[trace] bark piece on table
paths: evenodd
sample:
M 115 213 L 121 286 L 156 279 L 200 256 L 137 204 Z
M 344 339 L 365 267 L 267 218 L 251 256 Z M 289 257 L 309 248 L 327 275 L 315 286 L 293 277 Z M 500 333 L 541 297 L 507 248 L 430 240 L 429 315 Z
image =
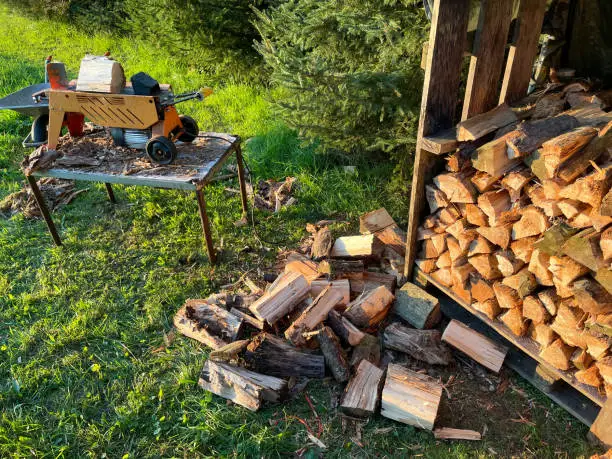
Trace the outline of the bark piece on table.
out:
M 396 364 L 389 364 L 382 393 L 381 412 L 382 416 L 410 425 L 429 430 L 433 429 L 441 398 L 443 388 L 437 381 L 430 377 L 415 372 Z
M 308 295 L 310 291 L 310 286 L 305 276 L 297 272 L 290 271 L 281 275 L 263 296 L 249 306 L 249 310 L 255 315 L 255 317 L 272 325 L 293 311 Z
M 333 310 L 328 313 L 328 322 L 333 331 L 345 342 L 351 346 L 357 346 L 364 338 L 366 334 L 360 330 L 345 317 L 335 310 Z
M 438 299 L 419 287 L 407 281 L 396 293 L 396 297 L 393 309 L 394 313 L 414 327 L 420 329 L 427 329 L 435 327 L 441 319 L 441 314 L 440 305 Z
M 442 340 L 470 357 L 477 362 L 495 373 L 499 372 L 508 351 L 506 347 L 499 344 L 485 336 L 477 332 L 461 322 L 454 319 L 450 321 L 443 334 Z
M 574 348 L 566 344 L 559 338 L 558 338 L 545 348 L 544 348 L 540 354 L 541 358 L 543 359 L 555 368 L 565 371 L 569 370 L 571 367 L 571 357 L 574 351 Z
M 325 374 L 325 361 L 322 355 L 300 350 L 294 347 L 282 339 L 268 333 L 261 333 L 254 337 L 248 346 L 244 356 L 245 360 L 253 370 L 265 374 L 282 378 L 294 376 L 295 377 L 324 378 Z
M 550 226 L 549 220 L 541 210 L 534 206 L 529 206 L 522 211 L 521 219 L 512 225 L 512 239 L 516 240 L 527 237 L 540 235 L 546 231 Z
M 441 340 L 441 334 L 439 330 L 424 330 L 412 329 L 395 322 L 385 328 L 383 336 L 383 343 L 385 348 L 401 352 L 409 355 L 416 359 L 432 365 L 448 365 L 452 360 L 452 355 L 449 349 Z
M 252 411 L 257 411 L 264 401 L 278 402 L 287 394 L 287 382 L 283 379 L 261 374 L 239 367 L 224 363 L 207 360 L 200 375 L 198 384 L 202 388 L 242 406 Z
M 315 330 L 327 317 L 329 312 L 337 306 L 343 299 L 344 295 L 340 290 L 332 288 L 332 285 L 327 285 L 313 301 L 299 316 L 284 333 L 285 337 L 296 346 L 302 346 L 306 344 L 306 340 L 303 335 L 303 333 Z
M 355 301 L 351 302 L 344 313 L 344 316 L 357 326 L 365 328 L 373 326 L 377 324 L 385 318 L 395 297 L 387 287 L 382 285 L 374 289 L 366 292 L 361 295 Z
M 380 369 L 366 360 L 362 360 L 357 369 L 354 375 L 350 380 L 344 392 L 340 405 L 340 410 L 344 413 L 356 417 L 363 418 L 371 416 L 375 413 L 379 405 L 381 389 L 383 381 L 384 371 Z
M 384 249 L 384 245 L 375 234 L 367 234 L 365 235 L 347 236 L 341 237 L 336 239 L 331 251 L 331 256 L 341 258 L 380 258 Z
M 214 349 L 218 349 L 237 339 L 242 329 L 243 320 L 239 318 L 222 308 L 213 304 L 208 303 L 206 299 L 188 299 L 174 317 L 174 325 L 180 333 L 188 337 L 196 340 Z
M 340 344 L 339 340 L 330 327 L 324 326 L 317 332 L 316 337 L 321 351 L 324 357 L 326 364 L 333 376 L 335 380 L 341 383 L 348 381 L 350 376 L 350 371 L 347 357 Z
M 350 359 L 350 367 L 354 368 L 358 366 L 362 360 L 366 360 L 375 365 L 379 365 L 381 357 L 381 344 L 379 338 L 370 334 L 365 334 L 364 338 L 353 348 Z
M 518 121 L 516 114 L 508 105 L 504 103 L 486 112 L 472 117 L 462 122 L 457 125 L 457 140 L 461 142 L 477 140 L 494 131 L 505 126 L 509 125 Z

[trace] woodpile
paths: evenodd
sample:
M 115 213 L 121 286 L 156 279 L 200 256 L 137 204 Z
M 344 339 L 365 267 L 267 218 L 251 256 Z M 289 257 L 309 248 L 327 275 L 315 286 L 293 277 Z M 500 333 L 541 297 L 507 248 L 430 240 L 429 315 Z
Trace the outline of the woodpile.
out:
M 219 293 L 204 299 L 189 299 L 177 312 L 174 321 L 179 332 L 212 348 L 200 376 L 199 384 L 202 388 L 251 410 L 257 410 L 267 403 L 284 402 L 304 380 L 331 377 L 345 388 L 338 404 L 343 416 L 363 419 L 377 414 L 424 429 L 433 430 L 444 390 L 441 378 L 427 375 L 455 362 L 451 345 L 497 373 L 505 357 L 505 350 L 475 332 L 465 340 L 453 332 L 453 323 L 443 332 L 441 325 L 442 316 L 438 299 L 402 278 L 405 249 L 405 234 L 383 208 L 361 216 L 359 235 L 333 237 L 333 225 L 320 222 L 307 228 L 313 236 L 310 250 L 284 254 L 275 268 L 279 274 L 265 276 L 269 282 L 257 282 L 247 277 L 241 280 L 249 293 Z M 473 271 L 452 269 L 461 257 L 449 258 L 448 268 L 453 280 L 468 281 Z M 437 435 L 450 439 L 465 436 L 465 431 L 443 427 Z M 458 224 L 453 237 L 467 249 Z M 436 242 L 436 253 L 447 250 L 444 239 Z M 410 368 L 395 362 L 401 359 L 412 361 Z
M 597 100 L 585 84 L 579 88 L 562 89 L 531 107 L 530 117 L 522 110 L 519 123 L 510 106 L 502 105 L 493 110 L 462 122 L 457 127 L 458 149 L 449 154 L 445 170 L 434 176 L 425 191 L 430 211 L 419 227 L 416 266 L 438 285 L 491 320 L 500 321 L 515 335 L 530 338 L 539 346 L 541 358 L 559 370 L 575 372 L 576 381 L 598 388 L 602 397 L 612 393 L 612 379 L 605 377 L 612 339 L 612 196 L 612 113 L 604 112 L 598 103 L 582 102 L 575 107 L 578 93 L 583 96 L 580 100 Z M 498 366 L 493 350 L 492 361 L 479 361 L 495 371 Z M 556 107 L 550 117 L 544 104 L 553 99 Z M 464 353 L 481 344 L 467 341 L 461 349 Z M 452 334 L 447 330 L 443 339 L 452 344 Z M 458 334 L 466 341 L 469 329 Z

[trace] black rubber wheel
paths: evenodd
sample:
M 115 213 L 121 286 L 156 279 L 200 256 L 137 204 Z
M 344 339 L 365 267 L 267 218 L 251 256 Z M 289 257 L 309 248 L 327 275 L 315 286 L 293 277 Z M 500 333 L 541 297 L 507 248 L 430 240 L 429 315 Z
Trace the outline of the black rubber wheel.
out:
M 169 139 L 163 136 L 155 136 L 148 140 L 145 147 L 147 154 L 153 162 L 164 165 L 170 164 L 176 159 L 177 151 L 175 144 Z
M 192 118 L 186 115 L 180 115 L 179 118 L 183 125 L 184 133 L 180 136 L 178 140 L 182 142 L 189 143 L 193 142 L 197 137 L 199 132 L 199 128 L 196 121 Z
M 32 143 L 38 143 L 42 144 L 47 142 L 48 136 L 48 132 L 49 114 L 43 114 L 35 118 L 32 124 L 31 133 Z
M 121 128 L 111 128 L 110 130 L 113 141 L 115 146 L 124 147 L 126 146 L 124 132 L 125 131 Z

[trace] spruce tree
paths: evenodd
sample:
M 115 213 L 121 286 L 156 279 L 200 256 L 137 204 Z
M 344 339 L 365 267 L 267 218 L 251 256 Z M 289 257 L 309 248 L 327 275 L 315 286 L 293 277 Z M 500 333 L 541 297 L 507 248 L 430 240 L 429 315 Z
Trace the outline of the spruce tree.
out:
M 399 153 L 404 156 L 408 146 L 414 144 L 422 81 L 420 62 L 422 45 L 429 26 L 420 2 L 409 0 L 289 0 L 276 7 L 257 13 L 256 26 L 263 38 L 255 45 L 270 70 L 270 80 L 281 88 L 274 96 L 275 107 L 288 124 L 296 128 L 307 138 L 320 139 L 324 146 L 350 152 L 360 150 L 379 150 Z

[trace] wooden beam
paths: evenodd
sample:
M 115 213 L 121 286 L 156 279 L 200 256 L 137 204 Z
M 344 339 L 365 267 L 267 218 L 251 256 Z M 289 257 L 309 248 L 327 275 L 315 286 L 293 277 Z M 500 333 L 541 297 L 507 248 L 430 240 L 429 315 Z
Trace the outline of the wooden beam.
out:
M 511 103 L 525 96 L 528 88 L 532 72 L 533 63 L 537 53 L 539 37 L 546 9 L 547 0 L 521 0 L 519 10 L 515 40 L 509 51 L 499 102 L 506 102 Z
M 435 157 L 420 146 L 424 137 L 453 127 L 461 73 L 461 68 L 467 35 L 467 28 L 469 12 L 469 0 L 435 0 L 434 4 L 430 34 L 418 132 L 416 157 L 411 190 L 410 217 L 407 238 L 405 273 L 406 277 L 410 276 L 414 264 L 416 249 L 416 235 L 425 201 L 424 186 L 435 172 Z

